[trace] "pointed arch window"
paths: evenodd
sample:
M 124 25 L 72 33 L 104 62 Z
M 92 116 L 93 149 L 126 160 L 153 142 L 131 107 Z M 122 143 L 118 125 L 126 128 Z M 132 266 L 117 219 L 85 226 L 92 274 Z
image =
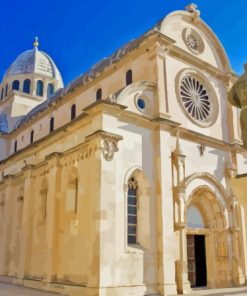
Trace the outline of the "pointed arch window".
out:
M 2 88 L 1 96 L 1 100 L 3 100 L 4 94 L 4 88 Z
M 136 179 L 133 177 L 131 177 L 128 182 L 128 199 L 127 204 L 128 210 L 127 208 L 128 218 L 127 216 L 128 222 L 128 234 L 127 232 L 128 240 L 128 244 L 136 244 L 137 242 L 137 193 L 138 185 Z
M 23 92 L 29 94 L 30 93 L 31 81 L 30 79 L 25 79 L 23 85 Z
M 14 80 L 12 84 L 12 90 L 19 90 L 20 83 L 19 80 Z
M 133 73 L 131 69 L 129 69 L 126 73 L 126 85 L 128 85 L 132 84 L 133 80 Z
M 54 91 L 54 85 L 51 83 L 49 83 L 47 87 L 47 98 L 51 97 L 53 95 Z
M 50 133 L 54 131 L 54 118 L 53 116 L 50 120 Z
M 76 115 L 76 106 L 74 103 L 71 108 L 71 120 L 75 119 Z
M 101 100 L 102 98 L 102 90 L 103 89 L 99 88 L 96 93 L 96 100 Z
M 41 96 L 42 98 L 43 94 L 43 91 L 44 85 L 43 81 L 39 80 L 37 81 L 36 90 L 36 94 L 37 96 Z

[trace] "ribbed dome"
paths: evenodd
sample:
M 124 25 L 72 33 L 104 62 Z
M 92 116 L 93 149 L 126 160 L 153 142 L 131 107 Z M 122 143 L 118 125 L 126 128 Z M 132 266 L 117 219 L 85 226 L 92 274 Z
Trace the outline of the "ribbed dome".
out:
M 43 52 L 38 50 L 39 49 L 35 48 L 32 50 L 28 50 L 19 55 L 6 72 L 3 79 L 4 80 L 9 77 L 16 75 L 23 74 L 28 74 L 33 73 L 46 76 L 46 77 L 53 78 L 59 81 L 63 84 L 62 79 L 60 73 L 52 59 L 51 60 L 50 56 Z

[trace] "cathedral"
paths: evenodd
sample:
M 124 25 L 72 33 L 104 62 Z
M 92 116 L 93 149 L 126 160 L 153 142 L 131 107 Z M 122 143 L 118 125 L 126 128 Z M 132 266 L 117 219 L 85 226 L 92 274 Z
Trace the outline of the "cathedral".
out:
M 39 49 L 37 37 L 32 49 L 21 53 L 6 71 L 0 86 L 0 281 L 72 296 L 123 296 L 188 294 L 195 288 L 203 287 L 212 288 L 240 286 L 247 284 L 247 204 L 245 192 L 247 188 L 247 150 L 243 147 L 239 110 L 228 102 L 228 93 L 238 78 L 231 68 L 226 52 L 216 35 L 202 19 L 196 5 L 190 4 L 184 10 L 172 12 L 141 36 L 125 45 L 64 87 L 60 72 L 51 57 Z

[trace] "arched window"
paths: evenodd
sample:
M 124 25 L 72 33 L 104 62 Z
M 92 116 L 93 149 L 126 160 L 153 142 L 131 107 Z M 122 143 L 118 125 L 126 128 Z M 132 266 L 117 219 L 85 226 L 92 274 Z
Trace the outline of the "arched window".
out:
M 14 152 L 17 152 L 17 139 L 14 143 Z
M 18 80 L 14 80 L 16 81 L 13 81 L 12 86 L 12 90 L 19 90 L 19 88 L 20 84 Z
M 38 79 L 36 86 L 36 94 L 37 96 L 41 96 L 42 98 L 43 94 L 43 88 L 44 86 L 43 81 L 39 80 Z
M 34 130 L 32 130 L 30 136 L 30 143 L 33 143 L 34 137 Z
M 66 209 L 69 211 L 73 211 L 76 215 L 78 208 L 78 175 L 76 169 L 73 169 L 71 174 L 70 175 L 68 181 L 67 192 Z
M 131 69 L 127 71 L 126 74 L 126 85 L 128 85 L 132 84 L 133 80 L 132 75 L 132 70 Z
M 98 100 L 102 99 L 102 90 L 103 89 L 99 88 L 96 93 L 96 100 Z
M 47 203 L 48 187 L 47 180 L 44 179 L 41 184 L 40 194 L 40 198 L 39 215 L 38 222 L 41 223 L 45 222 L 47 217 Z
M 6 84 L 5 91 L 5 98 L 7 96 L 8 92 L 8 84 Z
M 128 182 L 128 199 L 127 204 L 128 210 L 127 208 L 128 218 L 128 230 L 127 234 L 128 238 L 128 244 L 136 244 L 137 242 L 137 195 L 138 185 L 136 179 L 133 177 L 131 177 Z
M 71 120 L 73 120 L 76 116 L 76 106 L 74 103 L 71 108 Z
M 25 79 L 23 85 L 23 92 L 29 94 L 30 92 L 31 80 L 29 79 Z
M 54 91 L 54 85 L 51 83 L 49 83 L 47 87 L 47 98 L 51 97 L 53 95 Z
M 4 88 L 2 88 L 1 96 L 1 100 L 3 100 L 4 94 Z
M 50 133 L 54 131 L 54 118 L 53 116 L 50 120 Z
M 23 187 L 19 187 L 18 193 L 17 204 L 17 229 L 20 230 L 22 226 L 23 207 L 24 195 L 24 189 Z

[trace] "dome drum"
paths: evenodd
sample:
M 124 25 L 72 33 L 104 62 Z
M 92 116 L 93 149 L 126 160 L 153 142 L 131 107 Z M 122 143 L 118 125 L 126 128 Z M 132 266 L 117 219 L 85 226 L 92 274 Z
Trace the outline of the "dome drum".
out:
M 45 52 L 39 51 L 37 47 L 37 43 L 36 42 L 33 50 L 28 50 L 19 55 L 17 58 L 8 69 L 5 74 L 0 88 L 0 101 L 5 99 L 10 92 L 14 91 L 28 95 L 45 99 L 49 98 L 56 90 L 63 87 L 63 81 L 59 71 L 53 61 Z

